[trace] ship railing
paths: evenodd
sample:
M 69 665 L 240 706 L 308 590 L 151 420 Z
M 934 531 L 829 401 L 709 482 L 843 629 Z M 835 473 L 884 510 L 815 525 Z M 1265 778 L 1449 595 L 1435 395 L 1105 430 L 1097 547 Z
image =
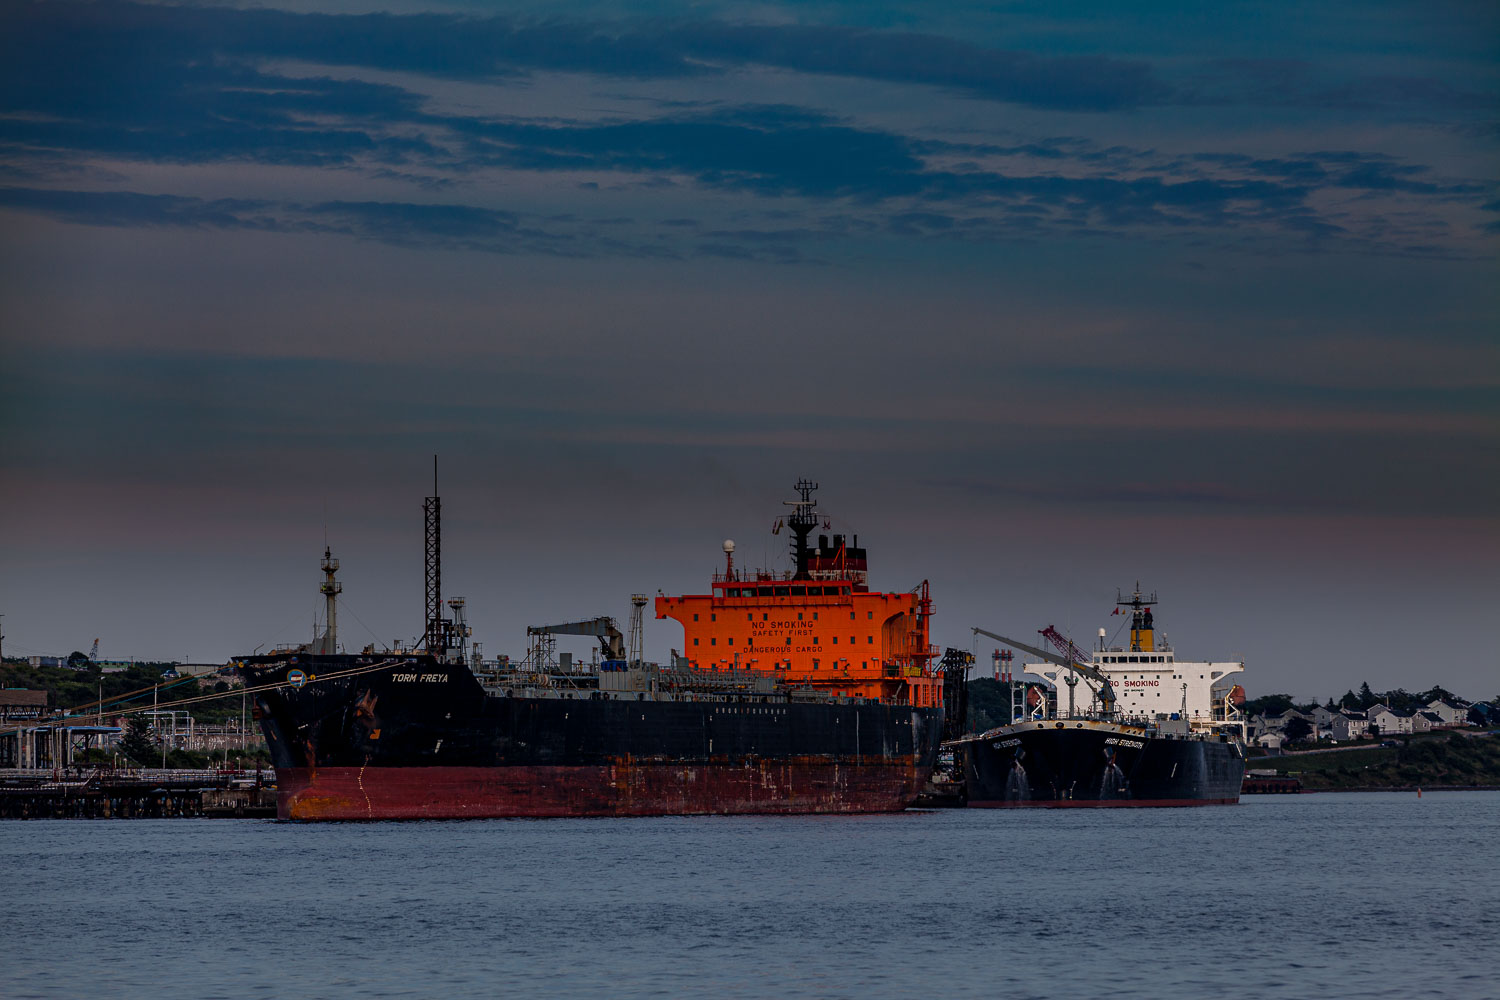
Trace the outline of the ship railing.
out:
M 733 572 L 717 571 L 712 575 L 713 582 L 720 583 L 731 582 L 754 583 L 761 582 L 768 583 L 789 581 L 793 579 L 795 575 L 793 571 L 788 570 L 780 572 L 754 571 L 739 571 Z

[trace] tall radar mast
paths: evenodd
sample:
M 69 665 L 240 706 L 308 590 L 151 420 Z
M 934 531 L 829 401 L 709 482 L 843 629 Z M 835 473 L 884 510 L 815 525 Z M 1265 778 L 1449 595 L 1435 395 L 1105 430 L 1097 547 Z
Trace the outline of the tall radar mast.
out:
M 809 552 L 807 542 L 808 535 L 819 524 L 815 502 L 810 495 L 819 488 L 819 484 L 800 478 L 795 487 L 801 499 L 793 501 L 784 501 L 784 505 L 793 507 L 793 511 L 785 522 L 794 534 L 791 546 L 796 568 L 794 579 L 800 580 L 809 579 Z
M 425 630 L 424 645 L 428 653 L 440 658 L 446 655 L 447 635 L 442 611 L 441 588 L 441 501 L 438 495 L 438 457 L 434 455 L 433 471 L 434 479 L 434 494 L 424 499 L 425 536 L 424 553 L 425 602 L 424 609 Z
M 645 594 L 631 594 L 632 612 L 628 643 L 628 662 L 633 666 L 643 663 L 643 610 L 648 600 Z
M 331 655 L 337 653 L 337 596 L 342 592 L 342 586 L 334 577 L 340 566 L 339 560 L 331 556 L 331 550 L 325 543 L 325 551 L 321 564 L 321 569 L 324 575 L 324 581 L 320 586 L 320 592 L 324 595 L 326 604 L 325 618 L 326 628 L 322 637 L 317 641 L 313 653 Z

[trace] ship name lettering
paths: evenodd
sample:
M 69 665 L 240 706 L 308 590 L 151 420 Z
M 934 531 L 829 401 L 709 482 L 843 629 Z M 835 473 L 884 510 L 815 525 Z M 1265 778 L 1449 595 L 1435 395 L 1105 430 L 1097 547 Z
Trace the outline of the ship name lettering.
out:
M 393 673 L 391 678 L 393 682 L 416 682 L 419 676 L 417 673 Z

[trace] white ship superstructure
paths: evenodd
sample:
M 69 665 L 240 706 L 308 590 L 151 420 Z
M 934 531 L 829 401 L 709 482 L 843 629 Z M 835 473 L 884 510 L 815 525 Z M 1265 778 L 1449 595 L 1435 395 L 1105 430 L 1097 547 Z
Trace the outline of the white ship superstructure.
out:
M 1236 682 L 1235 675 L 1245 670 L 1243 661 L 1187 661 L 1177 659 L 1175 652 L 1155 631 L 1151 605 L 1157 603 L 1154 594 L 1145 599 L 1137 589 L 1130 600 L 1117 600 L 1119 611 L 1132 615 L 1129 643 L 1125 646 L 1107 646 L 1106 629 L 1099 629 L 1099 641 L 1087 661 L 1110 680 L 1117 700 L 1116 711 L 1121 720 L 1139 720 L 1152 724 L 1183 720 L 1195 731 L 1234 727 L 1244 739 L 1244 719 L 1232 699 Z M 1061 717 L 1071 700 L 1079 714 L 1099 712 L 1098 684 L 1085 676 L 1050 663 L 1026 663 L 1026 671 L 1045 677 L 1057 687 L 1057 711 Z

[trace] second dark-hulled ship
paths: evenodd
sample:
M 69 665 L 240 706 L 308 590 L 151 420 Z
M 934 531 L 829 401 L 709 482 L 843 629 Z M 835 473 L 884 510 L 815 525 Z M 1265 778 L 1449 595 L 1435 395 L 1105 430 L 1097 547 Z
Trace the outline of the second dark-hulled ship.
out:
M 1137 592 L 1116 606 L 1130 616 L 1129 646 L 1106 647 L 1102 628 L 1098 650 L 1086 654 L 1050 627 L 1042 632 L 1058 648 L 1056 653 L 979 629 L 973 630 L 1046 662 L 1030 665 L 1054 683 L 1049 692 L 1043 685 L 1013 684 L 1012 723 L 944 743 L 949 782 L 961 787 L 970 807 L 1127 807 L 1237 804 L 1246 763 L 1242 719 L 1234 701 L 1243 694 L 1229 676 L 1244 669 L 1241 662 L 1182 662 L 1165 642 L 1158 642 L 1151 607 L 1156 601 Z M 1060 706 L 1059 684 L 1067 686 L 1067 709 Z
M 440 601 L 440 500 L 427 499 L 426 634 L 413 650 L 339 652 L 336 635 L 337 562 L 325 551 L 326 632 L 312 643 L 238 660 L 277 770 L 279 818 L 301 820 L 674 815 L 750 813 L 845 813 L 899 811 L 912 803 L 930 772 L 942 731 L 942 686 L 932 671 L 926 583 L 910 592 L 874 593 L 866 586 L 864 550 L 838 536 L 811 546 L 808 535 L 820 522 L 809 482 L 798 482 L 799 495 L 784 523 L 792 535 L 792 571 L 736 572 L 731 541 L 724 544 L 726 566 L 705 596 L 657 597 L 657 616 L 683 622 L 686 649 L 666 666 L 641 658 L 643 595 L 635 595 L 629 644 L 609 617 L 528 628 L 531 650 L 522 662 L 484 660 L 464 621 L 463 599 Z M 599 648 L 586 664 L 554 650 L 558 634 L 593 636 Z

